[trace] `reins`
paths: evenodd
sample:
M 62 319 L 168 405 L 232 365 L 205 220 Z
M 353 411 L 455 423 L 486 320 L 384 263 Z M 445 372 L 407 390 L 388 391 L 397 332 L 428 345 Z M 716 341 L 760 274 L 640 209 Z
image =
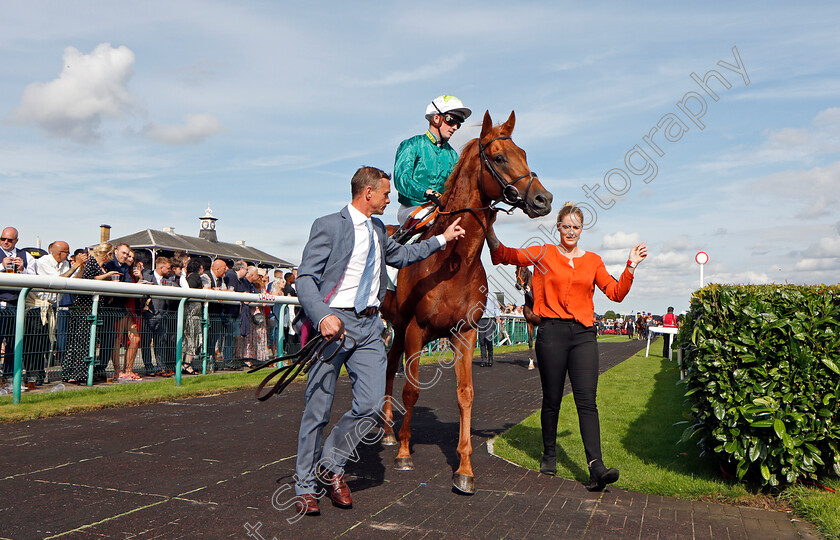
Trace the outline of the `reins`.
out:
M 308 374 L 318 358 L 323 362 L 328 362 L 333 359 L 344 346 L 346 338 L 352 340 L 354 349 L 356 345 L 355 340 L 344 333 L 344 322 L 339 320 L 340 326 L 338 332 L 329 338 L 325 338 L 322 334 L 318 333 L 311 339 L 296 353 L 280 357 L 276 357 L 250 369 L 247 373 L 252 373 L 281 361 L 292 360 L 291 364 L 276 369 L 263 379 L 255 391 L 256 397 L 259 401 L 265 401 L 274 395 L 282 392 L 301 373 Z M 259 394 L 276 375 L 281 375 L 271 389 L 263 395 Z M 327 357 L 321 356 L 325 349 L 333 343 L 337 343 L 335 350 Z
M 504 180 L 487 156 L 485 150 L 493 142 L 499 140 L 511 140 L 510 136 L 500 136 L 490 140 L 485 146 L 478 139 L 479 153 L 479 159 L 481 168 L 480 177 L 485 166 L 502 190 L 502 199 L 483 207 L 471 207 L 448 211 L 443 210 L 441 200 L 437 197 L 429 197 L 430 202 L 434 204 L 435 208 L 430 214 L 420 221 L 413 221 L 407 228 L 403 223 L 391 236 L 393 240 L 399 243 L 413 235 L 415 231 L 432 222 L 437 215 L 446 216 L 452 216 L 467 212 L 476 212 L 490 210 L 497 212 L 501 211 L 510 215 L 518 208 L 525 208 L 526 200 L 536 175 L 532 170 L 508 182 Z M 524 195 L 513 185 L 520 180 L 527 177 L 529 178 Z M 497 206 L 503 203 L 512 206 L 506 209 Z M 422 207 L 418 207 L 417 212 Z M 413 220 L 409 219 L 406 223 Z

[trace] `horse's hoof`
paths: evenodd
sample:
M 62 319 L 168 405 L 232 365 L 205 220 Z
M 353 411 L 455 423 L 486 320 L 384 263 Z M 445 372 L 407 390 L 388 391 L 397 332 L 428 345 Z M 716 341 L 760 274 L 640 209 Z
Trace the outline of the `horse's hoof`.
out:
M 405 458 L 396 457 L 394 467 L 396 470 L 407 471 L 414 470 L 413 460 L 409 457 Z
M 472 495 L 475 493 L 474 482 L 474 477 L 457 473 L 453 473 L 453 488 L 456 493 L 467 495 Z
M 398 444 L 398 440 L 393 433 L 387 433 L 382 437 L 381 444 L 384 446 L 395 446 Z

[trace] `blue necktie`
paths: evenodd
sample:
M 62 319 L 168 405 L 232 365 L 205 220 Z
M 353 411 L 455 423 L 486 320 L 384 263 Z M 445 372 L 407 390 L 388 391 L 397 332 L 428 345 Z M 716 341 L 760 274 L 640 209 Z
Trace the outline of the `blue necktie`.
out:
M 374 272 L 375 260 L 375 245 L 373 228 L 370 220 L 366 220 L 365 224 L 369 232 L 369 249 L 366 260 L 364 269 L 362 274 L 354 303 L 354 307 L 357 313 L 360 313 L 368 307 L 368 300 L 370 295 Z

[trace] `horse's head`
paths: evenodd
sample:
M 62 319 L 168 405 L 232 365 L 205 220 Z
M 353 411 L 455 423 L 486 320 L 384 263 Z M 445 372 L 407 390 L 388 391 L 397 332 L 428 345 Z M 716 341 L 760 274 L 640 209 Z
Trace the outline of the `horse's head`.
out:
M 533 218 L 547 215 L 551 210 L 552 195 L 543 186 L 527 164 L 525 152 L 510 139 L 515 123 L 515 115 L 513 111 L 507 121 L 499 126 L 494 126 L 488 110 L 484 117 L 481 133 L 478 139 L 479 157 L 481 164 L 481 173 L 479 179 L 480 187 L 485 194 L 495 201 L 501 201 L 523 210 L 526 215 Z
M 516 270 L 516 289 L 524 290 L 531 286 L 532 276 L 531 272 L 527 266 L 519 266 Z

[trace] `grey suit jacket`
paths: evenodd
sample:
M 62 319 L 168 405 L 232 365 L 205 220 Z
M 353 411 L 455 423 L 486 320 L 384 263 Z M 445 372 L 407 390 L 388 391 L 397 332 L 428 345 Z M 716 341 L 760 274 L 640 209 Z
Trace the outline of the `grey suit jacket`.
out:
M 315 326 L 331 312 L 326 299 L 332 295 L 345 272 L 351 256 L 355 240 L 352 219 L 346 206 L 340 212 L 321 217 L 313 223 L 309 238 L 305 247 L 295 283 L 300 303 Z M 384 224 L 378 218 L 373 218 L 372 223 L 381 248 L 380 286 L 378 296 L 380 303 L 384 298 L 388 279 L 385 265 L 401 268 L 427 257 L 441 248 L 438 238 L 431 238 L 418 243 L 406 246 L 394 242 L 387 234 Z

